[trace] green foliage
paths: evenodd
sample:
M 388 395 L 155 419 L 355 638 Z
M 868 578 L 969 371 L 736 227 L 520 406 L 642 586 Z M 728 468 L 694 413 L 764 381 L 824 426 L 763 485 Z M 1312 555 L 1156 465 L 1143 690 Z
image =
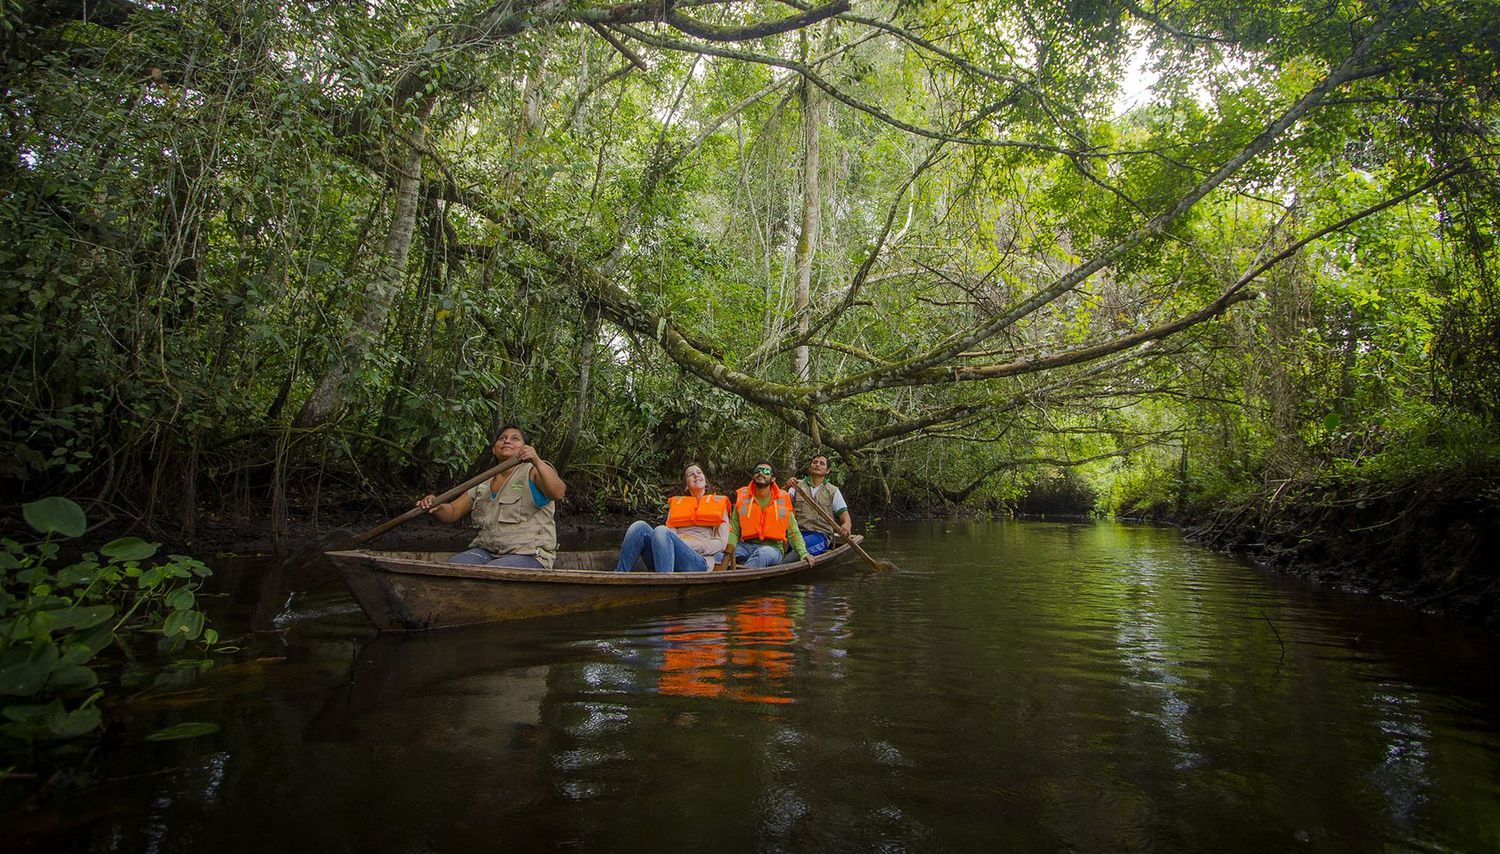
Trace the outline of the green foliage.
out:
M 1002 317 L 1098 251 L 1127 239 L 1254 140 L 1391 10 L 1389 26 L 1351 81 L 1168 227 L 1139 241 L 1102 270 L 915 381 L 792 399 L 725 393 L 664 358 L 657 340 L 667 325 L 691 334 L 717 370 L 770 386 L 793 382 L 795 245 L 800 234 L 805 105 L 798 81 L 769 64 L 633 42 L 637 63 L 573 18 L 573 6 L 499 30 L 470 26 L 479 6 L 250 3 L 147 7 L 109 22 L 27 16 L 7 45 L 0 110 L 0 358 L 10 367 L 0 423 L 0 476 L 30 495 L 89 493 L 175 522 L 209 499 L 247 511 L 297 485 L 318 496 L 325 476 L 374 495 L 466 471 L 499 421 L 521 421 L 553 453 L 580 410 L 568 500 L 588 509 L 653 504 L 689 459 L 732 486 L 752 457 L 795 454 L 803 409 L 815 402 L 824 436 L 844 440 L 856 493 L 1004 506 L 1053 466 L 1136 449 L 1144 460 L 1085 469 L 1113 507 L 1208 499 L 1311 470 L 1362 470 L 1456 412 L 1491 426 L 1500 407 L 1495 259 L 1495 3 L 1372 6 L 1203 0 L 1149 7 L 1092 2 L 899 3 L 889 20 L 942 50 L 847 20 L 736 46 L 774 59 L 810 57 L 846 100 L 824 97 L 818 198 L 822 230 L 812 265 L 811 358 L 814 384 L 896 365 Z M 1258 259 L 1426 181 L 1438 169 L 1455 176 L 1404 203 L 1341 226 L 1249 285 L 1264 295 L 1155 348 L 1052 371 L 950 383 L 946 370 L 1040 359 L 1152 328 L 1203 308 Z M 412 249 L 385 293 L 370 287 L 393 247 L 399 154 L 419 135 L 424 153 Z M 310 427 L 291 425 L 300 406 L 335 366 L 350 369 L 337 415 Z M 1117 116 L 1125 69 L 1141 57 L 1158 78 L 1148 103 Z M 599 280 L 618 287 L 642 326 L 597 320 Z M 745 20 L 780 18 L 785 8 L 746 3 Z M 895 127 L 875 112 L 950 138 L 942 142 Z M 1159 460 L 1187 444 L 1188 476 Z M 904 434 L 882 430 L 930 417 L 930 426 Z
M 0 734 L 27 741 L 74 738 L 96 730 L 102 717 L 97 703 L 106 694 L 93 663 L 108 646 L 139 632 L 158 632 L 172 649 L 196 642 L 208 646 L 217 642 L 217 631 L 206 627 L 203 613 L 197 609 L 194 592 L 211 571 L 199 561 L 175 554 L 162 563 L 148 564 L 159 548 L 134 536 L 117 539 L 63 567 L 54 565 L 60 551 L 56 540 L 81 536 L 87 527 L 82 509 L 69 499 L 52 497 L 23 505 L 24 518 L 44 539 L 30 548 L 10 539 L 0 541 L 0 667 Z

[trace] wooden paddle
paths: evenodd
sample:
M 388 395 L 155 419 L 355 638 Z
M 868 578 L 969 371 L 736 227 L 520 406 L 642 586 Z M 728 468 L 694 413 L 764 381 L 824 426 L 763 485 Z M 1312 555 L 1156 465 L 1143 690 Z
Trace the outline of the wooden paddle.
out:
M 849 544 L 872 569 L 879 571 L 894 571 L 898 568 L 891 561 L 873 559 L 852 537 L 845 534 L 837 522 L 809 494 L 807 504 L 813 507 L 819 516 L 832 527 L 839 537 Z M 801 482 L 797 488 L 801 488 Z
M 322 552 L 347 549 L 378 537 L 414 518 L 428 514 L 428 508 L 414 507 L 404 513 L 381 524 L 357 534 L 350 535 L 347 531 L 334 531 L 317 543 L 303 548 L 286 563 L 306 562 L 309 557 L 321 556 Z M 519 464 L 521 460 L 517 457 L 499 464 L 435 497 L 434 506 L 450 501 L 477 485 Z
M 483 482 L 523 462 L 517 457 L 499 464 L 435 497 L 432 507 L 450 501 Z M 380 536 L 414 518 L 428 514 L 430 510 L 417 506 L 382 524 L 354 536 L 349 542 L 350 546 L 360 544 Z

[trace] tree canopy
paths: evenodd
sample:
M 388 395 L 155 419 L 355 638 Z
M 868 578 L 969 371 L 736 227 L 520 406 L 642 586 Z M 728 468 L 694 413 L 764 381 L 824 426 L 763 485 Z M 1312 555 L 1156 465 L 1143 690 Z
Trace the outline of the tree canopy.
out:
M 287 488 L 333 468 L 381 488 L 401 468 L 462 469 L 499 423 L 522 421 L 595 506 L 648 499 L 688 459 L 730 483 L 759 455 L 793 460 L 827 447 L 867 494 L 926 501 L 1003 500 L 1062 467 L 1108 476 L 1117 506 L 1165 500 L 1171 483 L 1206 494 L 1326 465 L 1441 465 L 1444 453 L 1491 455 L 1500 388 L 1500 322 L 1494 281 L 1500 2 L 800 2 L 232 2 L 138 3 L 7 3 L 0 39 L 0 223 L 0 350 L 8 364 L 1 478 L 102 501 L 131 518 L 191 517 L 205 484 L 225 499 L 266 495 L 283 515 Z

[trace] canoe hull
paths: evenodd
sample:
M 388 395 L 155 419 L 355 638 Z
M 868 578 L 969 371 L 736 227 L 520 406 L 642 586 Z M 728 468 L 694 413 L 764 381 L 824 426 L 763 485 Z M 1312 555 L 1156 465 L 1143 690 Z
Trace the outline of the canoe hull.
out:
M 618 552 L 606 551 L 562 553 L 551 570 L 446 564 L 451 553 L 348 551 L 328 552 L 329 559 L 340 569 L 352 593 L 373 624 L 382 631 L 412 631 L 551 616 L 676 601 L 700 595 L 752 586 L 831 566 L 847 557 L 852 550 L 845 544 L 811 560 L 765 568 L 703 573 L 662 574 L 645 572 L 617 573 L 611 571 Z

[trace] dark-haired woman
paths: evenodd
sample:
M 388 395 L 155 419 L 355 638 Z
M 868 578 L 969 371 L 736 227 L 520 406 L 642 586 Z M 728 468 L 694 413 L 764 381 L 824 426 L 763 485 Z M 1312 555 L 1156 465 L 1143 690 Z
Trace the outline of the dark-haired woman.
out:
M 636 521 L 627 530 L 615 568 L 617 572 L 630 572 L 639 558 L 649 570 L 663 573 L 708 571 L 721 560 L 727 543 L 729 502 L 726 496 L 707 493 L 706 477 L 698 465 L 689 465 L 684 472 L 684 495 L 670 497 L 666 523 L 655 527 L 644 521 Z
M 470 514 L 479 532 L 468 550 L 449 559 L 451 563 L 551 569 L 555 560 L 557 544 L 555 521 L 556 502 L 564 497 L 566 486 L 554 468 L 537 454 L 520 428 L 508 424 L 497 437 L 491 449 L 499 462 L 518 458 L 521 462 L 447 503 L 437 504 L 434 495 L 425 496 L 416 503 L 443 522 L 455 522 Z

